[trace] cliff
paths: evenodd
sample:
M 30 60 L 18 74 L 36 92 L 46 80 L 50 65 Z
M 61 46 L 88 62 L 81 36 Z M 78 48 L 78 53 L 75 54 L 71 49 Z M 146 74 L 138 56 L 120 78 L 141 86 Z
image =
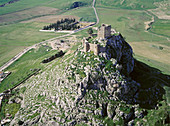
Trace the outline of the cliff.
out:
M 148 112 L 151 112 L 140 105 L 146 105 L 152 108 L 157 107 L 160 109 L 164 109 L 156 105 L 162 94 L 160 86 L 153 86 L 153 88 L 143 88 L 143 84 L 141 84 L 132 79 L 131 75 L 134 75 L 133 71 L 136 71 L 135 65 L 135 61 L 132 55 L 133 53 L 132 49 L 129 44 L 125 41 L 121 35 L 113 36 L 107 39 L 106 48 L 106 52 L 99 53 L 99 57 L 90 51 L 88 52 L 83 52 L 83 47 L 80 46 L 73 54 L 68 55 L 56 62 L 49 64 L 45 71 L 33 77 L 17 89 L 20 90 L 26 88 L 23 92 L 18 94 L 24 99 L 21 102 L 21 107 L 9 125 L 66 125 L 70 126 L 77 125 L 109 125 L 131 125 L 138 124 L 140 125 L 147 124 L 148 119 L 153 116 L 148 117 Z M 162 119 L 165 120 L 168 115 L 166 111 Z M 14 102 L 16 100 L 10 99 L 9 103 Z M 142 94 L 145 98 L 140 98 Z M 156 97 L 153 99 L 148 99 L 148 98 Z M 150 96 L 147 98 L 147 94 Z

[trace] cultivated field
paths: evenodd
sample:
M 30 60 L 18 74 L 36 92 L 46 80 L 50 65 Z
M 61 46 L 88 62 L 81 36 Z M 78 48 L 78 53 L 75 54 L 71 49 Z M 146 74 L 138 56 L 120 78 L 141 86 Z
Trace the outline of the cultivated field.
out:
M 45 15 L 56 14 L 61 11 L 57 10 L 59 9 L 48 7 L 37 7 L 29 9 L 28 9 L 21 11 L 8 14 L 2 15 L 0 15 L 0 24 L 7 24 L 12 22 L 13 23 L 24 20 L 28 19 L 27 20 L 32 18 L 44 16 Z
M 155 33 L 156 34 L 164 36 L 170 38 L 170 20 L 163 20 L 157 19 L 155 23 L 152 25 L 152 29 L 149 31 Z M 169 45 L 170 47 L 170 44 Z

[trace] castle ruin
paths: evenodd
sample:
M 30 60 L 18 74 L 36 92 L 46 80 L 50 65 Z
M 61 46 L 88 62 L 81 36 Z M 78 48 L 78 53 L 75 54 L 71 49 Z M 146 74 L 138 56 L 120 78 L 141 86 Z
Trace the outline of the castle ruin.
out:
M 88 39 L 87 38 L 83 38 L 82 43 L 82 44 L 84 48 L 83 52 L 84 50 L 84 52 L 88 52 L 89 50 L 94 52 L 95 55 L 99 55 L 100 52 L 104 52 L 105 51 L 105 47 L 101 46 L 98 44 L 89 43 Z M 106 38 L 111 37 L 111 25 L 102 24 L 100 28 L 98 28 L 97 39 L 97 40 L 108 39 Z
M 99 39 L 103 39 L 107 38 L 111 36 L 111 25 L 102 24 L 98 29 L 97 38 Z

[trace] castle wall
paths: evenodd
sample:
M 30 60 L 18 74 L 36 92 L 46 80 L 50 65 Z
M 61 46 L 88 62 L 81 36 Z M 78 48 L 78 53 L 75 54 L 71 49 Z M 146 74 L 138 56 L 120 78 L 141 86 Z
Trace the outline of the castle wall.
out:
M 111 25 L 108 25 L 102 24 L 100 28 L 98 30 L 98 38 L 100 39 L 104 39 L 111 36 Z
M 106 51 L 106 47 L 99 47 L 100 52 L 105 52 Z
M 85 42 L 84 45 L 84 52 L 88 52 L 90 48 L 90 46 L 88 42 Z
M 82 44 L 84 47 L 84 52 L 88 52 L 89 50 L 94 52 L 95 55 L 99 55 L 100 52 L 105 52 L 106 50 L 106 48 L 99 45 L 100 44 L 94 44 L 90 43 L 85 39 L 87 38 L 83 38 L 82 43 Z M 104 39 L 111 36 L 111 25 L 108 25 L 102 24 L 100 28 L 98 30 L 98 34 L 97 32 L 98 38 L 99 39 Z
M 108 37 L 112 36 L 111 35 L 111 26 L 110 25 L 106 27 L 105 26 L 105 30 L 104 34 L 105 38 Z

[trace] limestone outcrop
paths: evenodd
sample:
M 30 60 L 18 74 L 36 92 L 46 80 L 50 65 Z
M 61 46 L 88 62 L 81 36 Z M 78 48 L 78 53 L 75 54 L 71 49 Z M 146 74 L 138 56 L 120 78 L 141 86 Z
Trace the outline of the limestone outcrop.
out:
M 112 36 L 112 37 L 108 39 L 106 46 L 106 52 L 108 56 L 109 54 L 109 58 L 115 58 L 119 64 L 120 64 L 124 67 L 123 68 L 122 70 L 124 74 L 129 74 L 133 71 L 134 65 L 134 59 L 132 55 L 133 55 L 133 51 L 131 47 L 124 39 L 121 34 L 120 34 L 116 36 Z

